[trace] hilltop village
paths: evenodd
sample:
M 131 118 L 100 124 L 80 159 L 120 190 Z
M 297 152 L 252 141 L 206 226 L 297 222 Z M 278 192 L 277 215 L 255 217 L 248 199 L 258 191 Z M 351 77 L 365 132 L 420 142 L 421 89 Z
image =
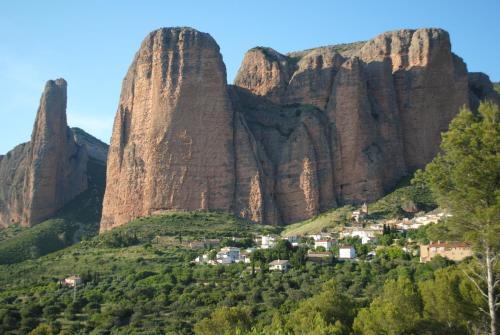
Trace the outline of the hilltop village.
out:
M 186 246 L 193 249 L 209 251 L 198 256 L 192 261 L 197 264 L 224 265 L 236 263 L 252 264 L 252 271 L 255 271 L 255 262 L 262 258 L 261 253 L 275 249 L 281 250 L 287 255 L 299 250 L 303 251 L 302 260 L 323 264 L 331 264 L 335 261 L 369 261 L 378 253 L 392 247 L 393 252 L 403 253 L 409 256 L 419 256 L 422 263 L 428 262 L 438 255 L 453 261 L 460 261 L 473 255 L 469 245 L 461 242 L 431 241 L 427 244 L 418 243 L 410 236 L 420 228 L 437 223 L 452 216 L 440 209 L 425 213 L 421 212 L 411 218 L 380 220 L 369 220 L 368 207 L 366 203 L 358 209 L 351 212 L 349 223 L 314 234 L 300 235 L 273 234 L 261 235 L 255 235 L 253 239 L 231 238 L 224 241 L 217 239 L 189 241 Z M 279 258 L 280 252 L 278 251 L 278 257 L 266 265 L 270 271 L 288 271 L 293 265 L 289 259 Z

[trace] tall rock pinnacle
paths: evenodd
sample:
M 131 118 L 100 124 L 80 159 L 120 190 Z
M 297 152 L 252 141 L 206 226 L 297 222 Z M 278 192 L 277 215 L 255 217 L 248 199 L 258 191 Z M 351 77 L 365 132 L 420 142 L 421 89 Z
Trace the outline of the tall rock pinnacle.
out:
M 226 72 L 218 46 L 210 35 L 188 28 L 163 28 L 150 33 L 143 42 L 125 78 L 114 124 L 107 169 L 107 181 L 101 226 L 102 231 L 124 223 L 133 218 L 162 210 L 232 209 L 235 180 L 234 176 L 233 113 L 226 86 Z
M 48 81 L 41 99 L 40 105 L 32 134 L 31 145 L 24 190 L 25 194 L 25 205 L 23 217 L 23 221 L 31 225 L 47 218 L 66 203 L 87 188 L 86 166 L 87 160 L 87 153 L 74 142 L 73 135 L 67 124 L 66 114 L 67 94 L 67 82 L 63 79 L 58 79 L 54 81 Z
M 30 142 L 17 147 L 6 155 L 0 163 L 0 224 L 4 226 L 14 223 L 19 223 L 25 226 L 31 226 L 48 218 L 64 205 L 87 188 L 87 155 L 86 150 L 75 143 L 71 129 L 68 127 L 66 118 L 67 86 L 65 79 L 48 80 L 41 98 Z

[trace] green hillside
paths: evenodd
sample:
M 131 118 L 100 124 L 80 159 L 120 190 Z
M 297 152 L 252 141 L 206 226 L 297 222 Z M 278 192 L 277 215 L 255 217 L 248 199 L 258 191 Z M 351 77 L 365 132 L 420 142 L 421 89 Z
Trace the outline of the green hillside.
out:
M 234 237 L 245 237 L 251 232 L 258 232 L 265 233 L 276 232 L 279 228 L 270 226 L 259 225 L 237 217 L 229 213 L 205 212 L 175 212 L 162 215 L 138 218 L 125 225 L 115 228 L 106 234 L 101 238 L 109 238 L 113 236 L 133 236 L 143 243 L 153 242 L 157 236 L 164 237 L 171 237 L 189 239 L 216 238 L 221 236 Z
M 313 234 L 327 231 L 328 229 L 333 228 L 349 221 L 351 213 L 354 207 L 349 205 L 337 209 L 333 209 L 325 212 L 311 219 L 300 222 L 286 226 L 286 227 L 282 233 L 283 236 L 288 236 Z
M 435 272 L 442 268 L 448 273 L 460 275 L 460 269 L 443 259 L 420 265 L 418 258 L 409 256 L 396 247 L 380 250 L 371 262 L 341 262 L 326 266 L 304 261 L 302 249 L 289 249 L 286 243 L 280 243 L 273 249 L 262 251 L 255 257 L 257 267 L 262 268 L 253 275 L 249 264 L 235 264 L 224 266 L 194 265 L 190 261 L 208 250 L 193 250 L 173 244 L 156 243 L 157 236 L 190 238 L 197 237 L 232 237 L 236 232 L 240 238 L 265 231 L 270 228 L 248 224 L 225 213 L 175 213 L 168 215 L 140 219 L 69 247 L 35 259 L 8 265 L 0 265 L 0 334 L 28 334 L 33 328 L 46 329 L 46 334 L 235 334 L 234 321 L 244 332 L 256 327 L 254 334 L 274 334 L 273 327 L 291 329 L 290 334 L 316 334 L 315 331 L 303 333 L 299 327 L 305 327 L 325 308 L 331 309 L 339 305 L 344 312 L 342 322 L 335 323 L 344 330 L 332 334 L 348 334 L 356 314 L 382 292 L 386 280 L 409 276 L 418 282 L 433 288 Z M 267 262 L 280 257 L 290 259 L 294 266 L 288 273 L 267 271 Z M 58 285 L 58 280 L 74 274 L 80 275 L 85 283 L 76 290 Z M 461 276 L 455 284 L 463 285 L 464 294 L 476 298 Z M 339 317 L 338 308 L 326 319 L 333 324 L 332 317 Z M 441 327 L 432 317 L 428 322 Z M 338 305 L 338 298 L 350 303 Z M 452 329 L 463 329 L 461 322 Z M 214 223 L 207 229 L 206 222 Z
M 105 167 L 97 161 L 91 160 L 88 167 L 90 178 L 90 188 L 64 207 L 54 218 L 29 229 L 13 227 L 0 232 L 0 264 L 13 263 L 35 258 L 66 247 L 84 238 L 94 236 L 98 232 L 105 181 Z M 120 236 L 125 231 L 132 236 L 138 237 L 142 242 L 149 241 L 158 236 L 201 238 L 212 238 L 226 233 L 232 236 L 240 236 L 249 231 L 259 230 L 263 233 L 277 232 L 278 228 L 274 227 L 257 225 L 225 213 L 178 212 L 166 215 L 135 219 L 125 227 L 115 228 L 110 236 Z M 396 190 L 369 206 L 370 218 L 375 219 L 409 216 L 413 215 L 404 209 L 411 206 L 425 211 L 435 208 L 435 203 L 427 190 L 411 184 L 406 179 Z M 314 218 L 287 226 L 282 233 L 284 236 L 313 234 L 328 230 L 349 221 L 353 206 L 345 206 L 325 212 Z
M 428 188 L 422 185 L 411 185 L 409 179 L 404 179 L 394 191 L 385 196 L 373 203 L 368 205 L 369 219 L 384 219 L 395 218 L 412 217 L 417 211 L 430 211 L 436 208 L 437 204 L 430 191 Z

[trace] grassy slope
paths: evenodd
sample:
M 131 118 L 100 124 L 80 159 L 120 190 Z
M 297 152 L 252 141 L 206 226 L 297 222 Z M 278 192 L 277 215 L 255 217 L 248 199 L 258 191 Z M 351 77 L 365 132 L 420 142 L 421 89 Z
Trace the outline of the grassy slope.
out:
M 303 235 L 317 233 L 327 230 L 347 221 L 350 217 L 350 213 L 355 208 L 351 206 L 345 206 L 340 208 L 327 211 L 311 219 L 289 225 L 286 228 L 282 233 L 283 236 Z
M 78 196 L 63 208 L 51 219 L 43 222 L 29 229 L 17 228 L 12 228 L 2 233 L 0 248 L 0 264 L 14 263 L 29 259 L 35 258 L 66 247 L 78 241 L 84 237 L 95 235 L 98 231 L 104 189 L 105 175 L 105 166 L 96 161 L 90 160 L 88 165 L 89 179 L 89 189 Z

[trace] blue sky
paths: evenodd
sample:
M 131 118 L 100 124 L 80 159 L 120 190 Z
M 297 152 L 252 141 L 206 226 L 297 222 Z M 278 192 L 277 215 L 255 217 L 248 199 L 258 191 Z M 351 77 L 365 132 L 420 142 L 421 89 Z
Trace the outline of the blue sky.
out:
M 440 27 L 448 30 L 451 36 L 453 51 L 462 57 L 468 65 L 469 71 L 483 71 L 495 81 L 500 81 L 500 25 L 498 20 L 500 0 L 468 1 L 464 0 L 376 1 L 270 1 L 214 1 L 117 1 L 25 1 L 18 0 L 0 2 L 0 155 L 20 143 L 29 140 L 40 96 L 46 80 L 62 77 L 68 81 L 68 119 L 71 126 L 79 126 L 108 143 L 122 80 L 130 63 L 142 40 L 148 32 L 160 27 L 177 26 L 190 26 L 211 34 L 219 44 L 227 68 L 228 82 L 232 82 L 246 49 L 256 46 L 270 46 L 283 53 L 318 46 L 369 39 L 385 31 L 407 28 Z

